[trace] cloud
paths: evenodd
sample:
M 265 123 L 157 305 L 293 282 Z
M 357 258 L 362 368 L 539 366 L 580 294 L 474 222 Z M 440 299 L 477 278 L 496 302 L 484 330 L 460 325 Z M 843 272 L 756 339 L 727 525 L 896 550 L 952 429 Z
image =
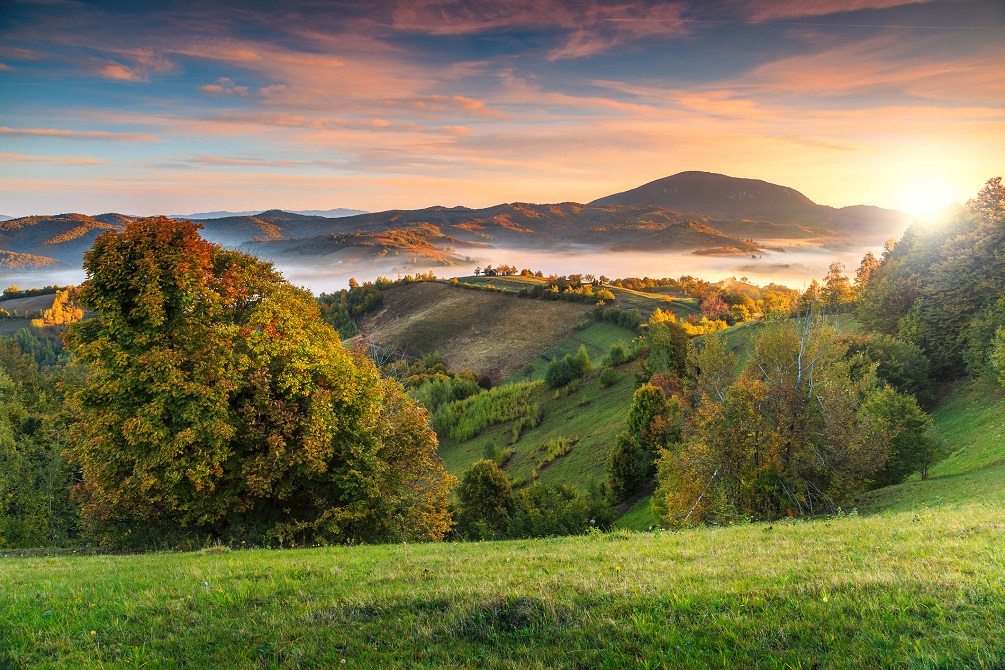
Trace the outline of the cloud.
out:
M 13 68 L 3 63 L 0 63 L 0 71 L 9 71 L 13 70 Z
M 756 67 L 731 83 L 738 89 L 769 94 L 783 94 L 826 97 L 883 93 L 897 93 L 921 98 L 951 101 L 954 105 L 966 101 L 981 101 L 994 105 L 1005 97 L 1005 74 L 993 64 L 1005 61 L 1005 45 L 963 54 L 952 48 L 943 54 L 938 51 L 944 46 L 934 37 L 912 39 L 901 36 L 884 36 L 843 44 L 811 54 L 802 54 L 770 62 Z
M 247 96 L 249 89 L 245 86 L 236 86 L 232 79 L 225 77 L 221 77 L 213 84 L 204 85 L 199 87 L 200 90 L 211 94 Z
M 885 9 L 907 5 L 927 3 L 932 0 L 745 0 L 737 5 L 738 10 L 754 21 L 768 21 L 781 19 L 824 16 L 833 14 L 875 9 Z
M 121 141 L 132 142 L 152 142 L 159 141 L 157 137 L 147 134 L 98 131 L 78 131 L 58 129 L 24 128 L 13 128 L 0 126 L 0 135 L 6 135 L 12 137 L 44 137 L 66 139 L 93 140 Z
M 111 163 L 100 159 L 81 157 L 55 157 L 5 153 L 0 153 L 0 162 L 16 164 L 31 163 L 38 163 L 68 165 L 110 165 Z
M 95 74 L 105 78 L 121 81 L 138 82 L 143 82 L 147 81 L 147 77 L 139 73 L 124 65 L 117 63 L 109 63 L 94 70 Z

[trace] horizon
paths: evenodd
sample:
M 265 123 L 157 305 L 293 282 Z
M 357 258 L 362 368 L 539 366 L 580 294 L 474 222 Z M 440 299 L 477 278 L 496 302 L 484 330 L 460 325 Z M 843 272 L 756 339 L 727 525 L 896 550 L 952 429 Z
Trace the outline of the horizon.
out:
M 822 2 L 635 2 L 622 5 L 516 0 L 501 4 L 432 0 L 375 6 L 343 2 L 322 8 L 304 1 L 268 11 L 228 2 L 193 9 L 178 2 L 152 8 L 108 2 L 52 6 L 22 1 L 5 7 L 0 30 L 0 85 L 9 95 L 0 130 L 1 214 L 14 217 L 47 213 L 122 213 L 144 215 L 175 212 L 355 209 L 371 212 L 459 205 L 476 209 L 507 202 L 587 202 L 681 172 L 704 171 L 787 186 L 826 206 L 875 205 L 919 216 L 937 207 L 967 200 L 1005 165 L 1005 6 L 990 0 L 951 2 L 856 0 Z

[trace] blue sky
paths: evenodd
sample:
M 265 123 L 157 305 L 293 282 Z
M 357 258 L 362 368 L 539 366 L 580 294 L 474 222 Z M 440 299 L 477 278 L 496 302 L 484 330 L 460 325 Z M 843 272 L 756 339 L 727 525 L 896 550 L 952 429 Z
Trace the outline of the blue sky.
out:
M 761 0 L 754 2 L 600 2 L 548 0 L 361 2 L 8 2 L 0 7 L 0 214 L 68 212 L 180 213 L 212 209 L 413 208 L 437 204 L 479 206 L 511 201 L 586 201 L 684 170 L 706 170 L 790 185 L 824 205 L 874 204 L 912 211 L 972 196 L 1005 162 L 1005 2 L 904 2 L 900 0 Z

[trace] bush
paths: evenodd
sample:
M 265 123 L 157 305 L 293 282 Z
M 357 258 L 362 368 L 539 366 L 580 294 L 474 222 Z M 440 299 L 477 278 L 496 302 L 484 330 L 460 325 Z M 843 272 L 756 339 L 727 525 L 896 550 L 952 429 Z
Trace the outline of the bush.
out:
M 618 373 L 613 368 L 604 368 L 599 376 L 599 380 L 602 386 L 607 387 L 614 385 L 618 381 L 619 377 Z
M 569 355 L 551 362 L 546 372 L 545 383 L 551 388 L 558 388 L 586 375 L 593 367 L 586 349 L 585 345 L 581 345 L 575 356 Z
M 621 365 L 629 359 L 628 352 L 623 342 L 616 342 L 610 349 L 604 361 L 605 365 L 614 366 Z
M 500 386 L 457 401 L 447 403 L 440 406 L 432 418 L 432 427 L 439 435 L 448 435 L 455 440 L 465 440 L 473 437 L 489 426 L 516 419 L 527 418 L 532 419 L 535 426 L 540 419 L 540 405 L 530 403 L 530 395 L 533 389 L 537 388 L 540 382 L 528 382 L 524 383 Z
M 470 539 L 493 539 L 503 535 L 509 524 L 514 504 L 512 488 L 505 474 L 493 460 L 485 459 L 476 462 L 463 474 L 457 493 L 460 506 L 457 516 L 457 526 L 455 532 L 462 537 Z

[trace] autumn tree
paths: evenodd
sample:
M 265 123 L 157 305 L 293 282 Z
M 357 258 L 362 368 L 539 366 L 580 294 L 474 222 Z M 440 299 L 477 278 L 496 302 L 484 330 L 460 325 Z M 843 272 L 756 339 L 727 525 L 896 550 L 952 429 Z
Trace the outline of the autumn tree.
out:
M 768 324 L 754 344 L 750 362 L 735 381 L 730 382 L 728 373 L 711 365 L 720 355 L 711 341 L 709 355 L 691 365 L 694 369 L 706 368 L 698 378 L 701 399 L 682 432 L 684 438 L 661 449 L 658 465 L 659 486 L 653 498 L 653 509 L 668 525 L 730 520 L 743 517 L 772 518 L 789 515 L 811 515 L 847 505 L 868 488 L 897 481 L 932 462 L 929 446 L 915 448 L 926 428 L 926 417 L 913 398 L 877 383 L 874 363 L 856 367 L 833 326 L 820 317 L 806 317 Z
M 76 493 L 94 538 L 112 544 L 135 545 L 206 540 L 299 543 L 441 538 L 451 525 L 446 498 L 451 482 L 435 452 L 437 443 L 422 411 L 393 380 L 382 378 L 369 358 L 343 348 L 337 333 L 321 321 L 317 304 L 310 294 L 285 282 L 271 265 L 201 240 L 197 225 L 162 218 L 139 219 L 121 231 L 102 234 L 85 257 L 86 282 L 80 287 L 79 300 L 98 317 L 72 326 L 66 338 L 80 363 L 90 368 L 89 382 L 69 399 L 76 420 L 70 455 L 82 466 L 84 481 Z

